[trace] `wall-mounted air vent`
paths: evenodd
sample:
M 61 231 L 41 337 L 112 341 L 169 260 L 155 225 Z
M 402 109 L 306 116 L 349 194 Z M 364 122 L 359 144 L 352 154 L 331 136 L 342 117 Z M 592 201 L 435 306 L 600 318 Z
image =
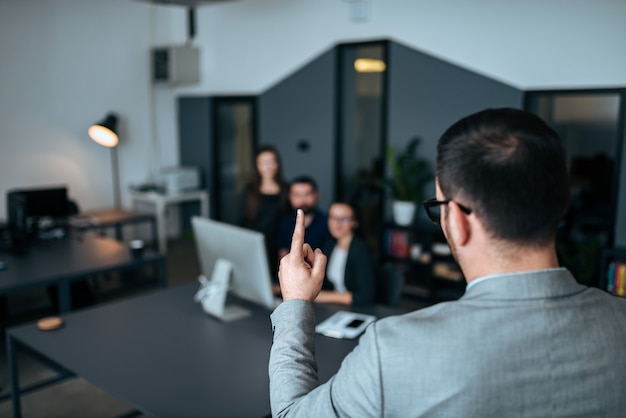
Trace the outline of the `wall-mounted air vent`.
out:
M 199 83 L 199 49 L 195 47 L 184 45 L 186 46 L 176 46 L 154 47 L 151 51 L 152 73 L 152 80 L 154 84 L 173 85 Z

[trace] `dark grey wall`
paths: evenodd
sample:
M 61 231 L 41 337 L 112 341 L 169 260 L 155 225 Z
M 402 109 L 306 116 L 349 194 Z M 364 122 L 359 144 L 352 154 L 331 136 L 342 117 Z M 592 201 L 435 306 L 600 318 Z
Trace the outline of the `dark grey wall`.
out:
M 488 107 L 522 107 L 523 92 L 512 87 L 427 55 L 394 42 L 389 42 L 389 86 L 388 90 L 387 143 L 399 148 L 416 135 L 423 138 L 417 152 L 430 160 L 434 169 L 437 142 L 440 136 L 452 123 L 465 116 Z M 434 195 L 434 182 L 423 190 L 426 199 Z
M 284 173 L 288 181 L 297 176 L 305 174 L 311 176 L 317 181 L 321 194 L 319 205 L 323 210 L 327 209 L 334 196 L 334 165 L 335 151 L 334 147 L 335 83 L 335 53 L 334 49 L 317 58 L 295 73 L 261 95 L 258 102 L 258 122 L 259 144 L 271 144 L 277 147 L 281 155 Z M 298 147 L 303 140 L 309 144 L 308 151 L 303 151 Z
M 624 129 L 621 146 L 622 150 L 619 178 L 619 185 L 617 207 L 617 212 L 615 228 L 615 246 L 626 247 L 626 144 L 623 139 L 626 139 L 626 123 L 624 123 L 623 129 Z M 621 103 L 622 120 L 626 120 L 626 103 Z
M 201 185 L 205 188 L 209 187 L 211 182 L 209 180 L 212 173 L 212 164 L 211 160 L 212 144 L 211 138 L 213 134 L 211 117 L 212 113 L 211 99 L 208 97 L 179 97 L 178 102 L 179 124 L 179 149 L 181 165 L 189 165 L 201 168 Z
M 389 42 L 389 81 L 387 120 L 387 142 L 400 147 L 417 134 L 423 138 L 419 151 L 434 162 L 438 137 L 452 123 L 461 117 L 487 107 L 507 106 L 521 107 L 523 94 L 520 90 L 469 71 L 393 42 Z M 336 58 L 335 51 L 331 50 L 313 61 L 286 79 L 262 94 L 259 99 L 259 143 L 270 143 L 279 148 L 287 180 L 302 173 L 311 175 L 318 181 L 322 195 L 320 203 L 321 208 L 327 208 L 334 195 L 335 121 L 335 78 Z M 307 152 L 301 151 L 297 146 L 304 139 L 312 145 Z
M 517 89 L 390 41 L 388 73 L 389 81 L 387 119 L 387 143 L 400 147 L 417 134 L 423 141 L 418 151 L 434 164 L 437 140 L 446 128 L 461 117 L 488 107 L 507 106 L 521 108 L 523 93 Z M 334 49 L 322 55 L 258 97 L 258 122 L 259 144 L 273 143 L 280 151 L 287 180 L 301 174 L 312 175 L 318 182 L 322 193 L 320 207 L 327 209 L 334 195 L 335 121 L 336 108 L 335 95 L 336 82 L 335 78 L 336 56 Z M 210 180 L 212 175 L 211 156 L 212 148 L 211 99 L 207 97 L 180 97 L 179 102 L 180 164 L 200 167 L 203 185 L 213 197 Z M 621 167 L 615 233 L 615 245 L 626 247 L 626 168 Z M 307 141 L 311 145 L 307 152 L 298 149 L 300 141 Z M 434 195 L 434 183 L 426 187 L 425 196 Z M 622 144 L 622 167 L 626 163 L 626 144 Z M 190 215 L 196 213 L 196 208 L 187 210 Z M 626 112 L 626 106 L 622 106 L 622 112 Z
M 212 161 L 213 140 L 212 116 L 212 100 L 208 97 L 182 97 L 178 98 L 179 157 L 181 166 L 193 166 L 200 168 L 200 186 L 209 192 L 211 205 L 214 206 L 211 176 L 213 172 Z M 186 203 L 181 205 L 181 216 L 183 230 L 190 230 L 190 217 L 199 213 L 196 203 Z M 214 207 L 211 207 L 211 213 L 214 213 Z

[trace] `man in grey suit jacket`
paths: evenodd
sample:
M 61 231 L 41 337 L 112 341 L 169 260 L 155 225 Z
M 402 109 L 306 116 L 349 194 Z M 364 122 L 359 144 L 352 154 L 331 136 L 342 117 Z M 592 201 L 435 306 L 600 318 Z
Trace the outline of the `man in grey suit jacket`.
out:
M 438 144 L 436 198 L 424 203 L 431 220 L 440 224 L 468 283 L 465 295 L 457 301 L 443 303 L 405 315 L 383 319 L 371 324 L 352 353 L 347 356 L 337 374 L 322 386 L 318 381 L 314 351 L 315 318 L 312 303 L 321 287 L 326 257 L 303 242 L 304 227 L 302 211 L 298 212 L 291 251 L 281 262 L 279 275 L 284 302 L 271 314 L 275 335 L 269 365 L 272 416 L 351 417 L 573 417 L 626 417 L 626 300 L 579 284 L 566 269 L 559 268 L 554 245 L 557 225 L 568 207 L 569 189 L 564 153 L 558 135 L 538 117 L 516 109 L 489 109 L 461 119 L 445 132 Z

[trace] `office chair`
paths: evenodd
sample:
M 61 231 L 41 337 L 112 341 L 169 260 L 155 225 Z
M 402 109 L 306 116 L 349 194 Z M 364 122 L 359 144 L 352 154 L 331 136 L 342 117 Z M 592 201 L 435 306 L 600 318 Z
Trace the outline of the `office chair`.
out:
M 379 298 L 378 302 L 387 305 L 394 307 L 398 306 L 401 298 L 405 280 L 401 272 L 396 269 L 392 263 L 386 263 L 381 266 L 378 275 L 378 292 Z

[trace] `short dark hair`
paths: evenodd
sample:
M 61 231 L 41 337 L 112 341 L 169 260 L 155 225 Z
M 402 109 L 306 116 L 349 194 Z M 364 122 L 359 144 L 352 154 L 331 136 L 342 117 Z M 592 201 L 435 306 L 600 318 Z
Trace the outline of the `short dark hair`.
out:
M 436 172 L 440 188 L 446 199 L 453 199 L 472 209 L 483 222 L 486 229 L 496 238 L 525 245 L 547 245 L 554 239 L 557 227 L 569 206 L 569 183 L 563 146 L 559 135 L 538 116 L 518 109 L 502 108 L 484 110 L 461 119 L 450 127 L 439 140 Z
M 312 187 L 313 191 L 317 192 L 318 190 L 317 184 L 313 178 L 309 176 L 305 175 L 301 175 L 299 176 L 294 178 L 290 183 L 290 190 L 292 185 L 297 184 L 308 184 Z

